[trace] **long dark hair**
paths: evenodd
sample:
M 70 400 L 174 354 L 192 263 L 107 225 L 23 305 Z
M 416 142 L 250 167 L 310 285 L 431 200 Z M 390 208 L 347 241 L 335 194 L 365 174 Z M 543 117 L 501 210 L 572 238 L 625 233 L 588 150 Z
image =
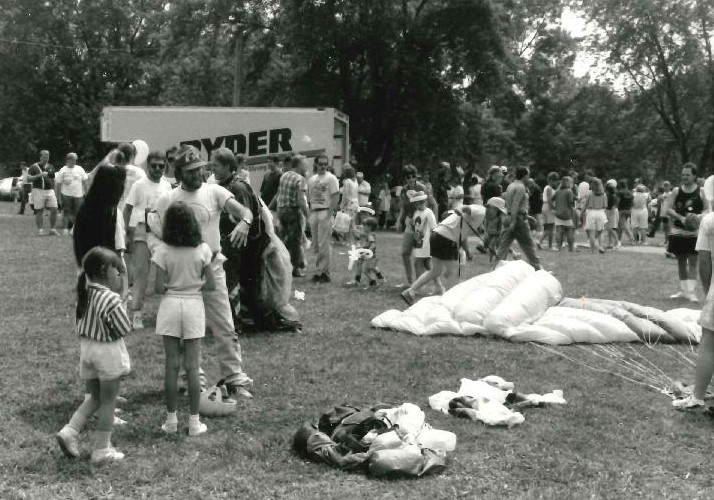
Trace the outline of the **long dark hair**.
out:
M 99 246 L 95 246 L 88 251 L 82 260 L 82 270 L 78 278 L 76 286 L 77 299 L 76 312 L 76 320 L 82 319 L 87 309 L 88 299 L 87 283 L 88 279 L 93 281 L 105 278 L 109 267 L 115 267 L 122 275 L 125 270 L 121 258 L 113 251 L 108 248 Z
M 123 192 L 126 175 L 125 171 L 110 164 L 103 164 L 96 166 L 97 170 L 90 188 L 77 214 L 74 229 L 74 252 L 76 261 L 79 266 L 86 253 L 95 246 L 103 246 L 116 251 L 115 242 L 117 207 Z
M 191 208 L 186 203 L 178 201 L 171 204 L 166 211 L 164 218 L 162 239 L 167 245 L 179 247 L 196 247 L 203 242 L 200 226 Z

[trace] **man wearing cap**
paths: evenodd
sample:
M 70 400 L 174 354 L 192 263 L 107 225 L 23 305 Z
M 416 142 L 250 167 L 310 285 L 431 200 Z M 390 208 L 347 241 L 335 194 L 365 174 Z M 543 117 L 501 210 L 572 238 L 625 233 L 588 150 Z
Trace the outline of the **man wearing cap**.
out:
M 515 179 L 508 187 L 503 197 L 505 201 L 507 214 L 500 238 L 497 255 L 500 260 L 504 260 L 514 240 L 518 242 L 529 263 L 537 270 L 541 269 L 540 261 L 535 251 L 535 246 L 531 234 L 527 217 L 529 200 L 527 186 L 529 178 L 529 168 L 521 166 L 516 168 Z
M 32 189 L 31 193 L 33 206 L 35 214 L 35 220 L 39 235 L 44 235 L 44 209 L 50 210 L 50 234 L 55 235 L 59 234 L 55 228 L 56 226 L 58 210 L 58 201 L 54 190 L 55 182 L 55 169 L 49 162 L 50 153 L 46 149 L 40 152 L 40 160 L 29 167 L 27 179 L 32 185 Z
M 304 277 L 304 272 L 300 269 L 304 267 L 303 242 L 303 225 L 308 216 L 307 195 L 307 183 L 305 177 L 307 170 L 307 163 L 304 155 L 295 155 L 290 160 L 290 169 L 281 176 L 277 192 L 270 206 L 271 209 L 277 207 L 280 229 L 279 234 L 290 254 L 290 258 L 293 268 L 292 277 Z
M 253 382 L 242 369 L 242 355 L 234 325 L 223 266 L 226 259 L 221 252 L 221 238 L 219 226 L 221 212 L 225 210 L 238 221 L 230 234 L 229 241 L 234 247 L 241 248 L 246 245 L 248 234 L 253 222 L 253 213 L 236 200 L 231 192 L 216 184 L 204 184 L 202 168 L 208 163 L 201 159 L 199 151 L 194 146 L 184 146 L 176 152 L 175 173 L 180 186 L 174 190 L 161 194 L 155 203 L 156 234 L 161 235 L 161 223 L 168 208 L 172 203 L 180 201 L 190 205 L 201 228 L 204 241 L 211 247 L 213 258 L 211 265 L 215 278 L 215 290 L 203 292 L 207 328 L 211 329 L 216 342 L 220 376 L 224 380 L 231 396 L 253 397 L 247 389 Z
M 332 215 L 338 208 L 340 195 L 338 178 L 327 170 L 330 161 L 325 153 L 321 153 L 314 160 L 314 174 L 308 179 L 308 198 L 310 210 L 308 220 L 310 227 L 313 248 L 316 255 L 316 270 L 312 282 L 325 283 L 330 282 L 332 219 Z

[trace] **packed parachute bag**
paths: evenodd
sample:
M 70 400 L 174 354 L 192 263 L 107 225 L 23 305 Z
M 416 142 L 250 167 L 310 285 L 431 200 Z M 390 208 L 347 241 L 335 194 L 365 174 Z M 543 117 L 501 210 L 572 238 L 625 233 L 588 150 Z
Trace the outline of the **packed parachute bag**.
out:
M 316 424 L 305 422 L 295 434 L 293 440 L 293 448 L 300 456 L 341 469 L 365 472 L 372 477 L 420 477 L 441 472 L 445 469 L 447 453 L 454 451 L 456 444 L 456 435 L 450 432 L 431 428 L 425 421 L 425 415 L 419 407 L 409 402 L 397 407 L 383 404 L 372 405 L 341 405 L 322 415 Z

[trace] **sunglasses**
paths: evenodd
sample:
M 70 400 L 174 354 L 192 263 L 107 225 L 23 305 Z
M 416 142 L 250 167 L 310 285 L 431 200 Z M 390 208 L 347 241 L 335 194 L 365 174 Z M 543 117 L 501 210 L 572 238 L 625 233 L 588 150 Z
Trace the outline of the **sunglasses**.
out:
M 149 164 L 150 168 L 161 169 L 165 168 L 165 164 L 163 163 L 151 163 Z

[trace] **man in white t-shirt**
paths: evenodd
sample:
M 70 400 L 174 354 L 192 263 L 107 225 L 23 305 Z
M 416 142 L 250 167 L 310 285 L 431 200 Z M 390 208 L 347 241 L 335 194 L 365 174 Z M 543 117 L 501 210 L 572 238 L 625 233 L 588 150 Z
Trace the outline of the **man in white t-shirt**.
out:
M 241 349 L 235 329 L 229 299 L 223 263 L 226 259 L 221 253 L 219 222 L 221 213 L 224 209 L 238 221 L 230 236 L 230 240 L 234 246 L 241 247 L 246 244 L 248 232 L 253 220 L 252 212 L 235 200 L 231 192 L 216 184 L 204 184 L 202 168 L 208 163 L 201 159 L 199 151 L 194 146 L 184 146 L 176 153 L 175 174 L 180 183 L 179 187 L 159 196 L 155 204 L 155 210 L 150 214 L 148 222 L 153 233 L 160 235 L 162 229 L 161 222 L 170 204 L 179 201 L 184 202 L 191 207 L 201 228 L 204 241 L 210 246 L 214 256 L 211 265 L 215 279 L 215 290 L 202 292 L 206 316 L 206 326 L 212 330 L 215 341 L 220 373 L 220 377 L 224 379 L 229 393 L 233 397 L 253 397 L 247 388 L 252 386 L 253 382 L 242 369 L 242 360 Z
M 327 171 L 329 160 L 326 154 L 321 153 L 314 160 L 314 174 L 308 179 L 308 191 L 309 211 L 308 222 L 310 226 L 313 248 L 316 255 L 316 270 L 312 282 L 330 282 L 331 246 L 332 222 L 332 215 L 337 209 L 339 202 L 339 183 L 335 175 Z
M 126 199 L 123 214 L 127 235 L 126 239 L 128 258 L 131 259 L 134 270 L 134 277 L 132 299 L 132 328 L 137 329 L 143 328 L 143 305 L 148 283 L 151 254 L 159 239 L 147 230 L 146 218 L 161 194 L 171 191 L 171 184 L 162 177 L 166 166 L 164 154 L 154 150 L 147 156 L 148 176 L 140 179 L 133 184 Z
M 370 206 L 371 185 L 368 182 L 364 180 L 364 175 L 361 171 L 356 173 L 356 178 L 358 185 L 358 202 L 360 207 Z
M 126 177 L 125 181 L 124 190 L 118 206 L 119 212 L 123 211 L 125 202 L 130 190 L 134 183 L 141 179 L 146 177 L 146 172 L 141 168 L 133 164 L 136 154 L 136 149 L 134 145 L 130 143 L 121 143 L 117 148 L 123 155 L 125 160 L 123 163 L 117 162 L 117 166 L 124 169 L 126 173 Z
M 76 164 L 77 158 L 77 153 L 71 152 L 66 155 L 66 165 L 61 168 L 55 177 L 55 187 L 57 199 L 61 201 L 64 227 L 63 232 L 66 236 L 74 224 L 75 218 L 86 192 L 88 176 L 85 170 L 80 166 Z

